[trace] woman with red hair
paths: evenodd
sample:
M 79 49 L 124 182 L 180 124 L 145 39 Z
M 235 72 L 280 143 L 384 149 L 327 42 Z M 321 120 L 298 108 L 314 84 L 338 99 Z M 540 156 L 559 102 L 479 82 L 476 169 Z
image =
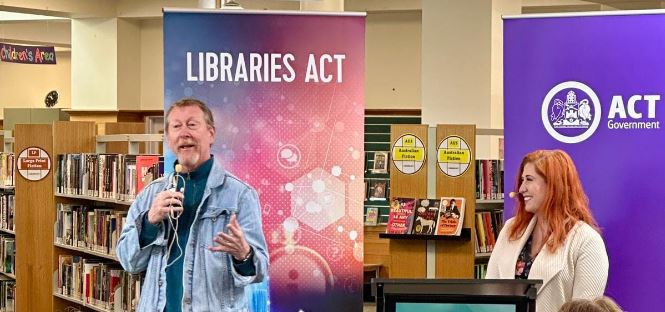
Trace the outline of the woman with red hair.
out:
M 522 160 L 516 185 L 516 216 L 507 221 L 498 238 L 488 264 L 486 279 L 536 279 L 543 280 L 536 299 L 537 312 L 556 312 L 565 303 L 574 299 L 592 299 L 603 295 L 608 277 L 609 262 L 604 243 L 596 223 L 590 211 L 587 197 L 583 189 L 576 167 L 568 154 L 560 150 L 538 150 L 526 155 Z

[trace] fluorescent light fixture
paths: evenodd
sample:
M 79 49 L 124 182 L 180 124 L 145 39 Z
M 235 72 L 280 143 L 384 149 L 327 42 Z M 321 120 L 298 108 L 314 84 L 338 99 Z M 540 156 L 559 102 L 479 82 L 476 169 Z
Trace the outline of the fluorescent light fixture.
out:
M 69 18 L 40 15 L 32 14 L 19 13 L 13 12 L 0 11 L 0 22 L 5 21 L 26 21 L 49 20 L 66 20 Z

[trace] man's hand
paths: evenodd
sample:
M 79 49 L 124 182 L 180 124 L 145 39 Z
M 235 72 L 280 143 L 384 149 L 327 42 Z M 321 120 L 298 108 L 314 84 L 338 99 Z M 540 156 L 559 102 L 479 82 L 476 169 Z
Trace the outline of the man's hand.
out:
M 183 211 L 182 202 L 184 196 L 181 192 L 177 192 L 172 190 L 166 190 L 157 194 L 157 195 L 153 201 L 150 209 L 148 213 L 148 222 L 155 225 L 159 223 L 163 220 L 168 217 L 170 211 L 173 211 L 177 213 L 181 213 Z
M 217 246 L 209 247 L 209 251 L 220 252 L 226 252 L 232 255 L 236 261 L 243 261 L 249 255 L 251 248 L 245 239 L 244 234 L 238 222 L 235 213 L 231 217 L 227 226 L 228 234 L 220 231 L 212 240 L 220 245 Z

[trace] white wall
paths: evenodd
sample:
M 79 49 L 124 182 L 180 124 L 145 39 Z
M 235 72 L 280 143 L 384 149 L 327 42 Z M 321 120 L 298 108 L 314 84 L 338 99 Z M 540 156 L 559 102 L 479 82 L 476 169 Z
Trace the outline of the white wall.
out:
M 491 124 L 491 28 L 492 5 L 490 1 L 423 0 L 422 67 L 422 107 L 423 123 L 431 125 L 442 124 L 474 124 L 479 128 L 489 128 Z M 476 157 L 490 157 L 489 138 L 477 138 L 476 143 Z
M 118 26 L 117 32 L 118 36 L 117 46 L 118 50 L 117 69 L 117 75 L 119 78 L 117 82 L 117 91 L 118 97 L 117 108 L 120 110 L 139 110 L 141 106 L 140 104 L 141 76 L 141 44 L 140 21 L 121 18 L 117 18 Z
M 69 20 L 49 20 L 45 21 L 24 21 L 0 22 L 0 40 L 3 42 L 21 42 L 26 44 L 58 46 L 63 47 L 69 47 L 71 40 L 71 27 Z
M 116 17 L 109 19 L 72 19 L 72 60 L 71 64 L 72 102 L 71 109 L 82 110 L 117 110 L 117 86 L 118 82 L 117 69 L 118 60 L 117 47 L 117 36 L 118 22 Z
M 71 104 L 71 89 L 70 76 L 71 56 L 69 51 L 64 52 L 56 52 L 56 65 L 45 65 L 23 64 L 0 62 L 0 93 L 2 96 L 0 99 L 0 108 L 9 107 L 12 108 L 38 108 L 45 107 L 44 100 L 47 93 L 52 90 L 57 90 L 59 94 L 59 101 L 55 108 L 69 108 Z M 0 118 L 4 118 L 3 111 L 0 109 Z
M 366 75 L 365 79 L 366 109 L 421 109 L 421 11 L 402 11 L 400 12 L 370 12 L 367 17 L 366 30 Z
M 140 110 L 159 110 L 163 109 L 163 90 L 164 86 L 163 57 L 163 23 L 161 19 L 151 19 L 141 21 L 140 34 Z

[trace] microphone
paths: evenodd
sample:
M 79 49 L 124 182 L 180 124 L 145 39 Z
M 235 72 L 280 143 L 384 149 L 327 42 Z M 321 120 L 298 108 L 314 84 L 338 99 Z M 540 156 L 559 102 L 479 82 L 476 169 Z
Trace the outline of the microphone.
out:
M 169 263 L 167 260 L 167 268 L 174 264 L 175 262 L 183 256 L 183 251 L 178 238 L 178 220 L 182 213 L 176 213 L 172 208 L 169 212 L 168 222 L 169 226 L 173 231 L 173 235 L 169 244 L 168 245 L 168 254 L 170 255 L 174 242 L 178 248 L 179 254 L 174 260 Z M 178 181 L 180 179 L 182 179 L 183 185 L 179 192 L 184 194 L 185 186 L 185 180 L 180 174 L 182 171 L 182 165 L 176 163 L 175 168 L 175 173 L 173 177 L 171 191 L 177 191 Z M 169 206 L 173 208 L 171 204 Z M 177 206 L 180 207 L 180 205 Z
M 175 168 L 175 173 L 172 180 L 170 190 L 176 192 L 180 192 L 184 194 L 185 188 L 185 180 L 180 174 L 182 171 L 182 165 L 176 163 Z M 180 215 L 171 210 L 169 213 L 171 218 L 174 219 L 178 219 Z M 179 179 L 182 179 L 183 185 L 180 189 L 179 191 L 177 188 Z M 179 204 L 178 207 L 180 206 Z
M 176 164 L 175 167 L 175 174 L 172 181 L 172 189 L 175 191 L 177 191 L 178 179 L 181 178 L 180 174 L 182 171 L 182 165 L 180 164 Z M 183 186 L 180 191 L 183 192 L 184 192 L 184 178 L 183 180 Z

